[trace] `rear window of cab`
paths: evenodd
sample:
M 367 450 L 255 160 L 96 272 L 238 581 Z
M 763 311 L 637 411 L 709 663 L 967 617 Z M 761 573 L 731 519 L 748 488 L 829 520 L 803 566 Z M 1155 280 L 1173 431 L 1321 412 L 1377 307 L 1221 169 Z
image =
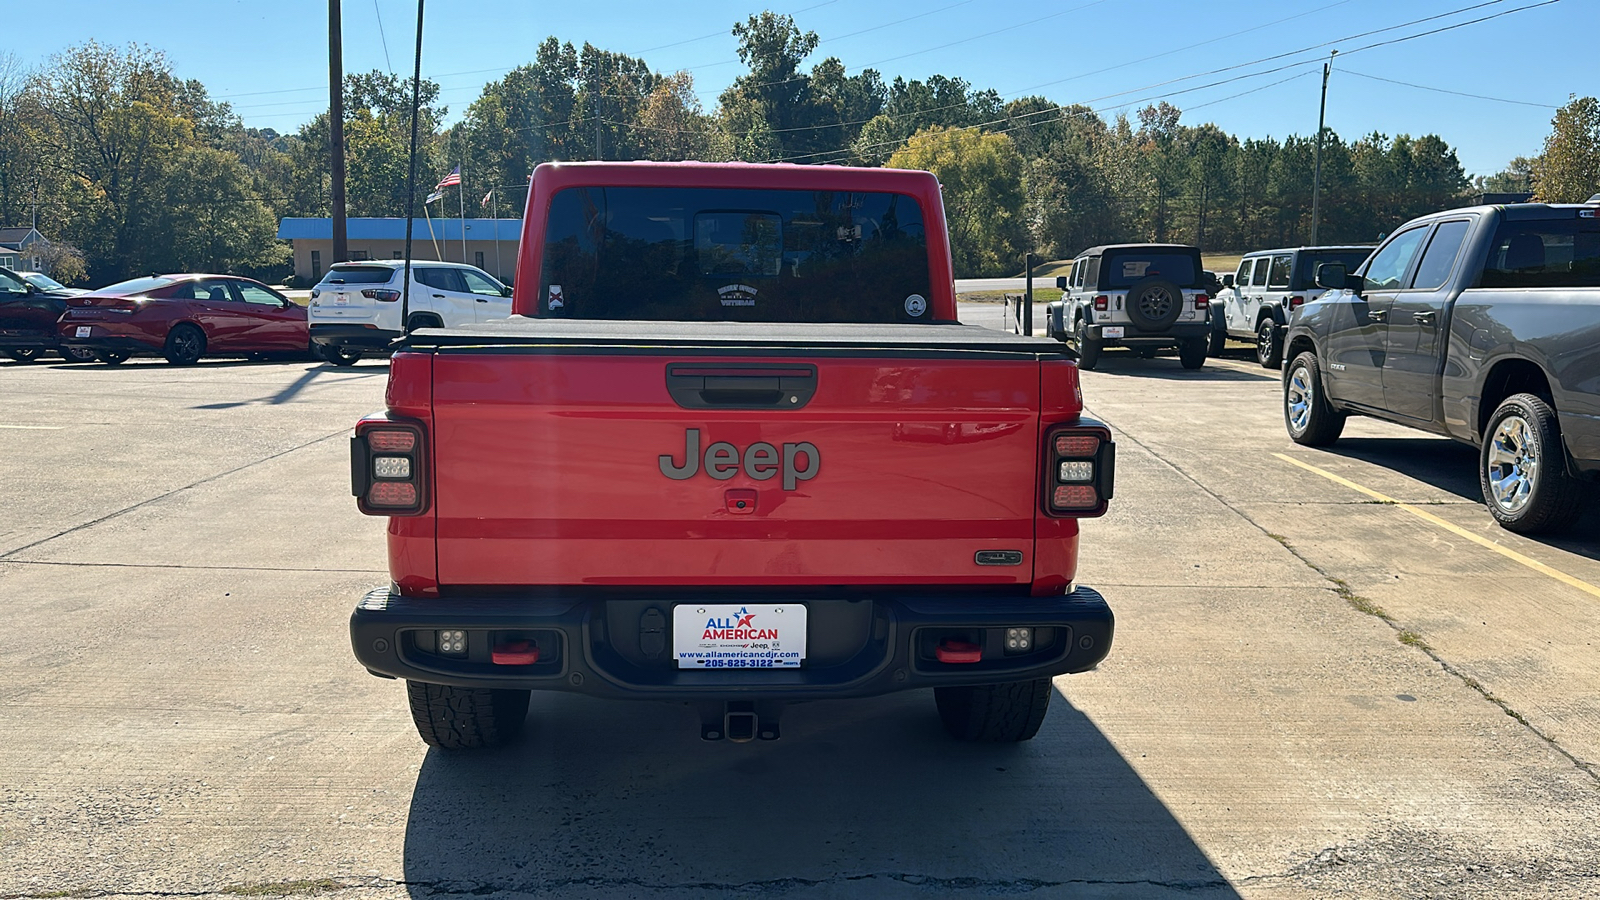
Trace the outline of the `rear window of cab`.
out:
M 932 323 L 931 284 L 923 212 L 913 196 L 893 193 L 749 189 L 636 187 L 573 187 L 553 195 L 547 220 L 536 315 L 584 319 L 852 323 Z
M 1100 289 L 1125 289 L 1146 278 L 1161 278 L 1175 283 L 1181 288 L 1200 288 L 1200 267 L 1198 253 L 1123 251 L 1106 254 L 1100 268 Z

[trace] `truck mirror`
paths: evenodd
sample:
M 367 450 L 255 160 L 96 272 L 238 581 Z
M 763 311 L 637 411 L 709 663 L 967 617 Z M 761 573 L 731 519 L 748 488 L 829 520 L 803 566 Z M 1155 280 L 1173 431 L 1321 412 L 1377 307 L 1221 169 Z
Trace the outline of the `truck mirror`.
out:
M 1055 284 L 1057 289 L 1066 290 L 1068 286 L 1067 281 L 1067 276 L 1062 276 L 1058 275 L 1055 279 Z
M 1221 283 L 1225 289 L 1233 288 L 1235 282 L 1234 279 L 1235 277 L 1233 273 L 1227 273 L 1222 276 Z
M 501 288 L 501 296 L 506 297 L 511 297 L 513 292 L 512 287 L 503 285 Z
M 1346 288 L 1348 277 L 1344 263 L 1320 263 L 1317 268 L 1315 281 L 1318 286 L 1323 288 L 1341 290 Z

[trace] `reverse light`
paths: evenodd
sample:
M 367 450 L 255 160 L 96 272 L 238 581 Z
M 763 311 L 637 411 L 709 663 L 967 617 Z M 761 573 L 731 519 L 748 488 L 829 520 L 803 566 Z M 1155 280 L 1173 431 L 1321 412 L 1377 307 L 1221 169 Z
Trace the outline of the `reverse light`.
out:
M 376 478 L 383 479 L 402 480 L 410 478 L 412 469 L 410 458 L 402 456 L 380 456 L 373 459 L 373 473 Z
M 420 515 L 427 510 L 426 481 L 427 467 L 424 459 L 426 444 L 421 424 L 375 417 L 359 424 L 351 443 L 351 464 L 352 494 L 357 498 L 360 511 L 369 515 L 398 516 Z
M 1111 497 L 1114 478 L 1115 446 L 1105 425 L 1091 420 L 1080 419 L 1077 424 L 1060 428 L 1048 437 L 1043 503 L 1047 514 L 1070 517 L 1103 516 Z
M 1068 460 L 1059 462 L 1058 480 L 1067 483 L 1086 483 L 1093 481 L 1094 471 L 1094 462 L 1087 460 Z
M 1029 627 L 1012 627 L 1005 630 L 1005 651 L 1009 654 L 1025 653 L 1033 648 L 1033 629 Z
M 466 634 L 464 630 L 441 630 L 436 632 L 436 645 L 440 654 L 451 656 L 465 656 L 467 652 L 466 641 Z

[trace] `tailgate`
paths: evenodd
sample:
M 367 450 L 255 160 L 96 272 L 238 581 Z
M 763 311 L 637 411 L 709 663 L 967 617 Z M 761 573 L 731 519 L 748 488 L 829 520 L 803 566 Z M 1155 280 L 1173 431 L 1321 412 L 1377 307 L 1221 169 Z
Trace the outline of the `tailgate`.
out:
M 1037 359 L 926 355 L 912 359 L 861 350 L 824 355 L 746 356 L 568 350 L 544 353 L 440 350 L 434 358 L 434 424 L 438 570 L 441 583 L 455 585 L 625 584 L 1026 584 L 1032 579 L 1041 370 Z M 978 566 L 974 555 L 981 550 L 1019 551 L 1017 565 Z

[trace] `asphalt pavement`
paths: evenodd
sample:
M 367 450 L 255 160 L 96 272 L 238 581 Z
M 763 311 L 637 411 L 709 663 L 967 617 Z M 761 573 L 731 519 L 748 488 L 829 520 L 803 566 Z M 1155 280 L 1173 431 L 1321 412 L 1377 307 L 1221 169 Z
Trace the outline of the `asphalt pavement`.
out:
M 786 714 L 781 742 L 704 744 L 684 707 L 536 694 L 525 736 L 501 751 L 456 755 L 426 748 L 414 734 L 401 684 L 367 676 L 350 657 L 345 621 L 360 593 L 385 581 L 384 521 L 358 515 L 348 492 L 347 433 L 355 419 L 382 406 L 387 365 L 210 362 L 184 369 L 139 359 L 119 367 L 0 363 L 0 595 L 6 612 L 0 683 L 0 898 L 183 893 L 192 896 L 703 898 L 755 893 L 799 897 L 1592 897 L 1600 894 L 1600 655 L 1600 517 L 1591 512 L 1571 537 L 1534 541 L 1495 528 L 1477 501 L 1471 448 L 1361 419 L 1329 450 L 1298 448 L 1283 435 L 1276 377 L 1239 354 L 1196 370 L 1111 351 L 1082 381 L 1089 412 L 1111 424 L 1119 443 L 1117 496 L 1107 517 L 1084 522 L 1079 580 L 1105 593 L 1118 617 L 1115 648 L 1097 671 L 1058 679 L 1050 714 L 1036 740 L 1019 746 L 964 746 L 945 739 L 927 693 L 801 706 Z M 971 304 L 964 316 L 999 318 L 999 304 Z

